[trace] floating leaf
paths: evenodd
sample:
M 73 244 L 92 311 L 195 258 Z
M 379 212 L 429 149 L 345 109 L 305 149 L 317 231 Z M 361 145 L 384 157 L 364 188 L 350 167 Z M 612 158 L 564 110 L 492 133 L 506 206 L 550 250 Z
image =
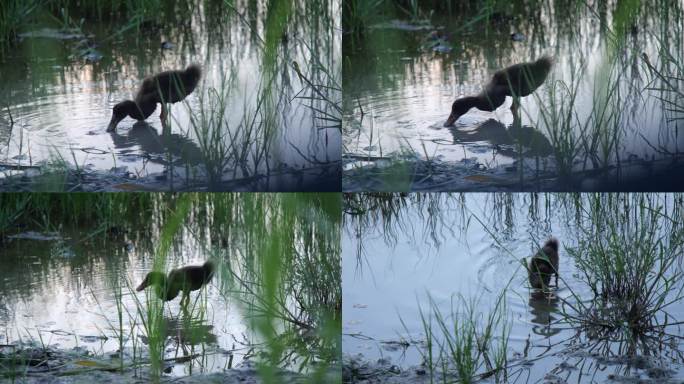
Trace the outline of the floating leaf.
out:
M 88 360 L 78 360 L 80 361 L 75 361 L 74 364 L 77 365 L 88 367 L 92 367 L 108 369 L 113 368 L 110 366 L 96 361 Z

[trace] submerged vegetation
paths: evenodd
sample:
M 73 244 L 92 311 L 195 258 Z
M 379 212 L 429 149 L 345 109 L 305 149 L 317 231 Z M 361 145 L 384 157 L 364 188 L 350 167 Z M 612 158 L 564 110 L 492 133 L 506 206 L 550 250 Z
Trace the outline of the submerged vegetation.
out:
M 53 356 L 65 354 L 43 339 L 39 359 L 48 363 L 48 370 L 39 370 L 16 354 L 0 351 L 0 374 L 17 380 L 44 375 L 75 375 L 95 371 L 119 373 L 122 379 L 130 374 L 155 379 L 165 375 L 174 364 L 188 365 L 187 375 L 212 373 L 216 368 L 206 364 L 218 356 L 225 356 L 226 375 L 232 375 L 233 355 L 239 355 L 247 365 L 234 373 L 247 372 L 253 367 L 255 376 L 267 383 L 277 383 L 291 374 L 300 382 L 320 383 L 338 380 L 340 359 L 341 300 L 339 246 L 340 199 L 336 194 L 128 194 L 6 194 L 0 203 L 4 228 L 1 239 L 8 243 L 19 231 L 35 236 L 36 231 L 55 238 L 78 235 L 78 243 L 109 247 L 126 237 L 141 251 L 149 249 L 149 267 L 157 271 L 169 270 L 178 261 L 177 252 L 184 252 L 185 246 L 199 247 L 193 257 L 211 258 L 218 267 L 211 284 L 219 292 L 210 296 L 207 288 L 193 294 L 186 309 L 158 300 L 154 293 L 136 295 L 134 282 L 127 277 L 126 268 L 140 268 L 118 251 L 111 257 L 76 250 L 74 263 L 93 265 L 104 262 L 112 277 L 103 293 L 92 278 L 83 276 L 105 326 L 99 325 L 102 340 L 115 339 L 117 352 L 100 349 L 100 353 L 62 357 L 64 364 L 52 367 Z M 29 340 L 39 341 L 41 328 L 9 328 L 8 324 L 1 344 L 14 346 L 16 351 L 29 351 Z M 217 317 L 216 306 L 233 305 L 248 328 L 245 334 L 231 328 L 232 320 Z M 41 276 L 57 273 L 59 280 L 68 278 L 52 270 L 64 259 L 48 256 L 45 262 L 30 268 L 45 268 Z M 233 346 L 216 343 L 219 332 L 226 332 L 233 337 Z M 12 276 L 13 268 L 4 272 Z M 9 258 L 2 263 L 14 263 Z
M 343 258 L 349 257 L 358 270 L 353 275 L 369 274 L 371 250 L 376 257 L 379 242 L 391 250 L 385 252 L 395 270 L 402 264 L 414 265 L 409 256 L 397 250 L 422 250 L 415 257 L 432 269 L 444 268 L 441 262 L 432 259 L 447 244 L 460 244 L 460 249 L 445 249 L 447 255 L 466 253 L 465 261 L 476 264 L 477 283 L 458 281 L 462 274 L 454 273 L 455 287 L 469 287 L 467 291 L 431 284 L 424 279 L 426 286 L 416 286 L 419 299 L 415 309 L 398 311 L 400 328 L 395 330 L 407 348 L 416 348 L 421 361 L 408 360 L 414 365 L 397 367 L 393 372 L 420 382 L 472 382 L 487 378 L 496 382 L 526 382 L 530 371 L 548 379 L 566 371 L 568 383 L 575 374 L 628 380 L 639 376 L 638 369 L 653 379 L 680 377 L 676 370 L 683 363 L 680 342 L 684 285 L 681 278 L 684 247 L 683 196 L 679 194 L 498 194 L 480 195 L 439 193 L 389 194 L 344 194 L 344 237 L 353 240 L 349 249 L 345 248 Z M 518 245 L 521 234 L 535 247 L 551 234 L 559 236 L 562 245 L 559 286 L 547 291 L 530 288 L 521 258 L 531 253 L 520 254 Z M 350 353 L 355 349 L 350 347 L 345 350 L 345 378 L 361 382 L 371 376 Z M 361 333 L 345 333 L 344 337 L 377 342 L 371 330 Z M 482 281 L 481 272 L 493 267 L 497 282 Z M 490 255 L 475 253 L 483 248 L 495 250 Z M 488 239 L 481 244 L 467 233 Z M 429 376 L 429 380 L 422 380 L 420 371 Z M 452 294 L 450 302 L 443 297 Z M 521 321 L 510 322 L 511 316 Z M 355 320 L 352 309 L 349 319 Z M 384 376 L 378 371 L 375 378 Z

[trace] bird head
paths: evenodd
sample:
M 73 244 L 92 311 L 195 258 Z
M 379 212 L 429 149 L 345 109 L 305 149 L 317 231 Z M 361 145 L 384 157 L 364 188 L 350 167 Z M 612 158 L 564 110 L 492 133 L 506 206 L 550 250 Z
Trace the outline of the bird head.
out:
M 149 286 L 153 286 L 162 287 L 166 281 L 166 277 L 164 273 L 156 271 L 152 271 L 147 274 L 145 278 L 142 282 L 136 289 L 137 293 L 143 290 Z
M 544 245 L 544 247 L 549 247 L 555 251 L 556 252 L 558 252 L 559 246 L 559 240 L 554 237 L 550 237 L 546 242 Z
M 112 116 L 106 132 L 111 132 L 116 130 L 118 123 L 130 114 L 133 109 L 137 108 L 136 104 L 130 100 L 126 100 L 115 105 L 112 110 Z
M 198 82 L 201 76 L 202 72 L 201 67 L 197 64 L 191 64 L 185 69 L 185 74 L 188 79 L 190 83 L 195 84 Z
M 452 105 L 451 113 L 444 125 L 444 127 L 449 127 L 453 126 L 456 121 L 464 114 L 468 112 L 472 107 L 471 103 L 467 102 L 464 98 L 455 101 Z
M 543 73 L 548 74 L 553 66 L 555 62 L 555 61 L 554 57 L 550 56 L 547 55 L 540 58 L 535 62 L 534 63 L 535 71 Z

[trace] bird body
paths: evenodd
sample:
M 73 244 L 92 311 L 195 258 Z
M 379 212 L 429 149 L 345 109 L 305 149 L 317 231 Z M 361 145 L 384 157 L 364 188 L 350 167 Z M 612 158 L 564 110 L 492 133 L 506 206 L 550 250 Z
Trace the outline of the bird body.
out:
M 542 85 L 549 73 L 553 64 L 553 60 L 549 57 L 543 57 L 534 62 L 516 64 L 496 72 L 493 76 L 491 83 L 495 87 L 504 87 L 507 96 L 524 97 L 529 95 Z
M 201 69 L 197 64 L 192 64 L 184 70 L 180 70 L 166 71 L 149 77 L 144 80 L 134 99 L 135 100 L 126 100 L 117 104 L 113 108 L 113 113 L 107 131 L 114 131 L 119 122 L 128 116 L 140 121 L 144 120 L 150 116 L 156 108 L 157 103 L 162 103 L 162 108 L 161 119 L 165 122 L 167 113 L 165 103 L 174 103 L 182 100 L 188 95 L 193 92 L 197 85 L 201 76 Z
M 207 261 L 201 266 L 187 266 L 170 271 L 168 276 L 161 272 L 155 271 L 149 272 L 141 284 L 136 289 L 138 292 L 143 290 L 149 286 L 153 286 L 157 297 L 164 301 L 169 301 L 175 299 L 181 291 L 183 294 L 181 301 L 181 306 L 189 300 L 189 293 L 199 289 L 210 281 L 213 276 L 215 266 L 212 261 Z
M 473 108 L 491 112 L 495 110 L 502 105 L 505 101 L 506 96 L 511 96 L 515 99 L 512 108 L 517 108 L 518 98 L 527 96 L 536 90 L 546 79 L 550 71 L 553 64 L 553 59 L 547 56 L 541 58 L 536 61 L 517 64 L 497 71 L 481 93 L 475 96 L 471 96 L 458 99 L 452 105 L 452 110 L 450 115 L 444 126 L 448 127 L 454 124 L 456 120 Z
M 144 80 L 138 93 L 135 100 L 148 96 L 152 96 L 156 102 L 164 103 L 169 102 L 174 103 L 182 100 L 189 94 L 193 92 L 201 75 L 201 70 L 198 65 L 192 64 L 184 70 L 179 70 L 165 71 L 147 78 Z
M 550 280 L 552 275 L 555 275 L 556 282 L 556 286 L 558 286 L 558 278 L 559 256 L 558 252 L 559 244 L 558 240 L 552 236 L 544 245 L 542 249 L 531 258 L 528 265 L 528 276 L 530 284 L 533 288 L 543 289 L 549 286 Z

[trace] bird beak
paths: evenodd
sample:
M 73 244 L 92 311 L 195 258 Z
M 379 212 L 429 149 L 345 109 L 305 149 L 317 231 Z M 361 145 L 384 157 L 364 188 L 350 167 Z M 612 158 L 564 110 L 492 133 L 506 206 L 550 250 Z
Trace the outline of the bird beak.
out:
M 116 127 L 118 124 L 122 119 L 123 118 L 117 118 L 117 116 L 113 114 L 109 124 L 107 128 L 107 132 L 112 132 L 116 130 Z
M 148 283 L 148 281 L 147 276 L 140 285 L 136 288 L 136 292 L 139 292 L 143 290 L 147 287 Z
M 458 117 L 456 116 L 452 113 L 444 124 L 444 127 L 449 127 L 453 126 Z

